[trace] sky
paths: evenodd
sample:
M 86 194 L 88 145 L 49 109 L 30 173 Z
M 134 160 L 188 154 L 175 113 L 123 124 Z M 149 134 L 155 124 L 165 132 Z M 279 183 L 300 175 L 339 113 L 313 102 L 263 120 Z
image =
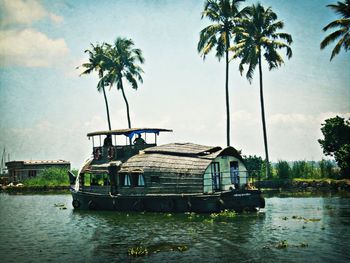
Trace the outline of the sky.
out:
M 112 43 L 118 37 L 132 38 L 137 48 L 141 49 L 145 58 L 143 82 L 136 91 L 126 84 L 125 89 L 131 110 L 132 127 L 156 127 L 173 129 L 173 133 L 164 133 L 159 136 L 158 143 L 185 142 L 226 147 L 225 62 L 217 60 L 212 52 L 204 61 L 196 51 L 200 30 L 209 25 L 209 21 L 200 17 L 205 1 L 178 0 L 118 1 L 18 0 L 0 0 L 0 151 L 5 147 L 12 160 L 40 160 L 63 159 L 71 161 L 73 167 L 78 167 L 91 153 L 91 143 L 85 135 L 89 132 L 108 129 L 103 95 L 96 90 L 98 76 L 94 73 L 88 76 L 79 76 L 81 69 L 75 68 L 88 60 L 84 52 L 90 45 L 103 42 Z M 317 140 L 322 137 L 320 128 L 325 119 L 336 116 L 350 118 L 350 54 L 343 51 L 330 62 L 331 46 L 321 51 L 318 45 L 326 35 L 322 28 L 337 17 L 326 5 L 335 2 L 326 0 L 260 0 L 261 4 L 272 9 L 285 24 L 283 31 L 293 35 L 293 56 L 280 68 L 270 71 L 264 63 L 263 72 L 265 106 L 270 159 L 274 162 L 280 160 L 321 160 L 324 156 Z M 258 71 L 251 84 L 238 72 L 238 61 L 232 61 L 230 65 L 229 82 L 231 117 L 231 144 L 245 155 L 258 155 L 264 157 L 264 149 L 260 108 Z M 126 108 L 120 91 L 113 88 L 107 92 L 113 129 L 127 128 Z M 246 1 L 242 6 L 249 5 L 257 1 Z

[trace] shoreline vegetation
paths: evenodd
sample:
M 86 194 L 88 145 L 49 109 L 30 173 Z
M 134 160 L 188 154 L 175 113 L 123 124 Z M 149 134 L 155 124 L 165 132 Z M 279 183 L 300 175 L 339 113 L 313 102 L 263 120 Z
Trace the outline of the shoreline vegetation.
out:
M 268 194 L 272 192 L 289 193 L 315 193 L 313 194 L 350 192 L 350 179 L 319 178 L 291 178 L 281 179 L 275 178 L 271 180 L 263 180 L 254 182 L 255 187 L 262 189 L 263 194 Z M 67 171 L 63 169 L 52 168 L 43 171 L 37 176 L 32 178 L 28 178 L 17 184 L 1 185 L 0 191 L 8 193 L 23 193 L 27 194 L 44 193 L 51 193 L 55 194 L 60 193 L 69 193 L 70 186 Z M 77 174 L 77 170 L 73 170 L 73 174 Z

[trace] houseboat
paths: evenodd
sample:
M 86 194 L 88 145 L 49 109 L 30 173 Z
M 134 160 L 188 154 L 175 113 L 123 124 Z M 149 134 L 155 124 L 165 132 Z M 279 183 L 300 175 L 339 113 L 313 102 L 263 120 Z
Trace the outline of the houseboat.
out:
M 190 143 L 173 143 L 157 146 L 157 136 L 164 132 L 172 132 L 172 130 L 155 128 L 135 128 L 129 129 L 93 132 L 86 135 L 92 140 L 93 147 L 92 156 L 86 160 L 76 176 L 69 172 L 71 184 L 72 204 L 75 209 L 130 211 L 177 212 L 192 212 L 205 213 L 218 212 L 226 209 L 238 211 L 264 208 L 265 202 L 260 191 L 251 186 L 246 167 L 240 153 L 232 147 L 225 148 L 206 146 Z

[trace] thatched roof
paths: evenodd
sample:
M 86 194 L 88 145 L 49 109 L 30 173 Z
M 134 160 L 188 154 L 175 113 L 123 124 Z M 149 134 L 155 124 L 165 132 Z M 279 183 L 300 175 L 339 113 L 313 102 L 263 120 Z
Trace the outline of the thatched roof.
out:
M 148 153 L 160 153 L 164 154 L 183 155 L 190 156 L 207 155 L 214 152 L 221 150 L 221 147 L 217 146 L 218 147 L 206 146 L 190 143 L 169 143 L 171 144 L 167 144 L 159 146 L 148 148 L 143 152 Z
M 158 134 L 160 132 L 172 132 L 172 130 L 159 128 L 133 128 L 129 129 L 124 129 L 112 130 L 100 131 L 92 132 L 87 134 L 88 137 L 100 135 L 122 135 L 129 136 L 130 134 L 139 133 L 156 133 Z
M 138 171 L 157 173 L 157 172 L 172 173 L 183 173 L 189 175 L 199 175 L 203 174 L 212 161 L 218 156 L 223 154 L 241 158 L 238 152 L 232 147 L 225 148 L 223 151 L 221 147 L 213 147 L 200 145 L 189 143 L 171 143 L 146 149 L 144 152 L 134 156 L 121 165 L 121 172 L 140 172 Z

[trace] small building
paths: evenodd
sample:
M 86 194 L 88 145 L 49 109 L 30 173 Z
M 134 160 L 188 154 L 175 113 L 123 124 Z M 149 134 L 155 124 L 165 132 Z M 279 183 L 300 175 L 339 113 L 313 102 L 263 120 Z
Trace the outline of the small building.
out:
M 14 161 L 6 162 L 8 172 L 9 182 L 19 182 L 25 179 L 37 176 L 40 172 L 46 169 L 53 168 L 58 168 L 67 170 L 70 170 L 70 166 L 71 166 L 69 161 L 61 160 L 32 160 L 28 161 Z

